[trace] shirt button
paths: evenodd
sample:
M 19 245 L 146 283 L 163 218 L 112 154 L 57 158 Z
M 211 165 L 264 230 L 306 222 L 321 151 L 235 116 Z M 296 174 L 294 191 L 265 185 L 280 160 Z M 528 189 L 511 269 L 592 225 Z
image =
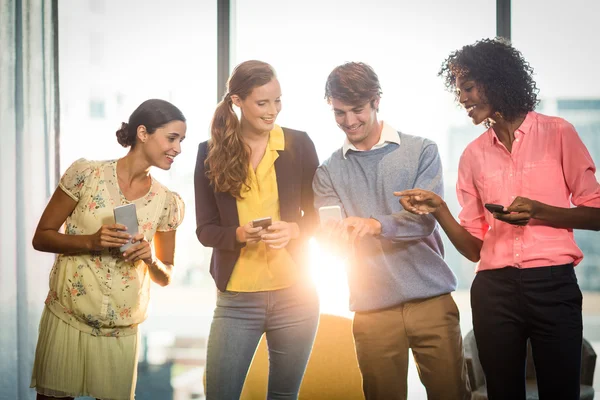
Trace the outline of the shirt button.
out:
M 519 257 L 519 253 L 515 253 L 517 254 L 514 256 Z
M 518 241 L 519 239 L 519 237 L 516 237 L 515 240 Z
M 519 140 L 519 138 L 515 139 L 516 142 L 520 141 Z

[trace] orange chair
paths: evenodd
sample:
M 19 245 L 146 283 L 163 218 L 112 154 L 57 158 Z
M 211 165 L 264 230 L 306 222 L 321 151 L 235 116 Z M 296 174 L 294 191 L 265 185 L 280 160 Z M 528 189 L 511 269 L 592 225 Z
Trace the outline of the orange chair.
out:
M 364 400 L 361 377 L 355 353 L 352 332 L 352 321 L 347 318 L 322 313 L 310 360 L 301 387 L 299 400 Z M 265 400 L 267 391 L 268 371 L 268 354 L 265 336 L 263 336 L 253 360 L 247 376 L 240 400 Z

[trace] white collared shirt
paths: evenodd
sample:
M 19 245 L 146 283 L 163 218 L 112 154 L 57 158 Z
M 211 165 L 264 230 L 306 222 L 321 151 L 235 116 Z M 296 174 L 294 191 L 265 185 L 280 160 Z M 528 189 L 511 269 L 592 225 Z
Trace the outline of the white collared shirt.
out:
M 368 151 L 378 149 L 384 147 L 390 143 L 395 143 L 400 145 L 400 138 L 397 131 L 387 123 L 383 122 L 383 128 L 380 136 L 380 140 L 373 146 L 367 150 L 361 150 L 356 148 L 346 137 L 342 148 L 344 160 L 346 158 L 346 154 L 348 150 L 359 151 Z

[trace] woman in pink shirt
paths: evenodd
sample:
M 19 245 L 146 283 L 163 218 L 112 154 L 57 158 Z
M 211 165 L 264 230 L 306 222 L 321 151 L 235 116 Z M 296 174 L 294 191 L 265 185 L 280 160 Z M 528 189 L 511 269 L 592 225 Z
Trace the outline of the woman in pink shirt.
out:
M 525 365 L 527 338 L 531 341 L 541 399 L 579 399 L 582 334 L 581 294 L 573 268 L 584 258 L 573 237 L 573 229 L 600 230 L 600 186 L 596 179 L 594 162 L 572 125 L 561 118 L 542 115 L 533 111 L 538 102 L 536 85 L 532 78 L 533 70 L 517 49 L 500 39 L 480 41 L 452 53 L 445 61 L 440 72 L 449 90 L 455 91 L 457 100 L 467 111 L 474 124 L 484 124 L 489 129 L 467 146 L 460 160 L 457 193 L 462 209 L 459 216 L 460 224 L 453 218 L 444 200 L 434 193 L 416 188 L 396 193 L 405 209 L 416 214 L 433 214 L 457 249 L 471 261 L 478 262 L 477 274 L 470 289 L 474 331 L 480 359 L 485 373 L 489 399 L 525 399 Z M 500 204 L 496 210 L 486 204 Z

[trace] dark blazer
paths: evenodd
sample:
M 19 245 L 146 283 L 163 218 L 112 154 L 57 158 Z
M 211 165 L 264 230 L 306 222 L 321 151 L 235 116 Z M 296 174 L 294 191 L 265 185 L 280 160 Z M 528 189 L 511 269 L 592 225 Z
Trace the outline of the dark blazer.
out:
M 318 221 L 313 202 L 312 180 L 318 165 L 318 157 L 313 143 L 305 132 L 283 128 L 285 142 L 285 146 L 274 163 L 278 188 L 281 221 L 296 222 L 300 228 L 300 238 L 290 241 L 286 248 L 300 268 L 307 268 L 308 240 L 314 231 Z M 225 291 L 232 272 L 244 244 L 236 242 L 236 229 L 240 226 L 235 197 L 227 193 L 215 192 L 206 175 L 205 161 L 208 153 L 208 142 L 203 142 L 199 145 L 194 180 L 197 229 L 196 234 L 202 245 L 213 249 L 210 265 L 210 271 L 219 290 Z

